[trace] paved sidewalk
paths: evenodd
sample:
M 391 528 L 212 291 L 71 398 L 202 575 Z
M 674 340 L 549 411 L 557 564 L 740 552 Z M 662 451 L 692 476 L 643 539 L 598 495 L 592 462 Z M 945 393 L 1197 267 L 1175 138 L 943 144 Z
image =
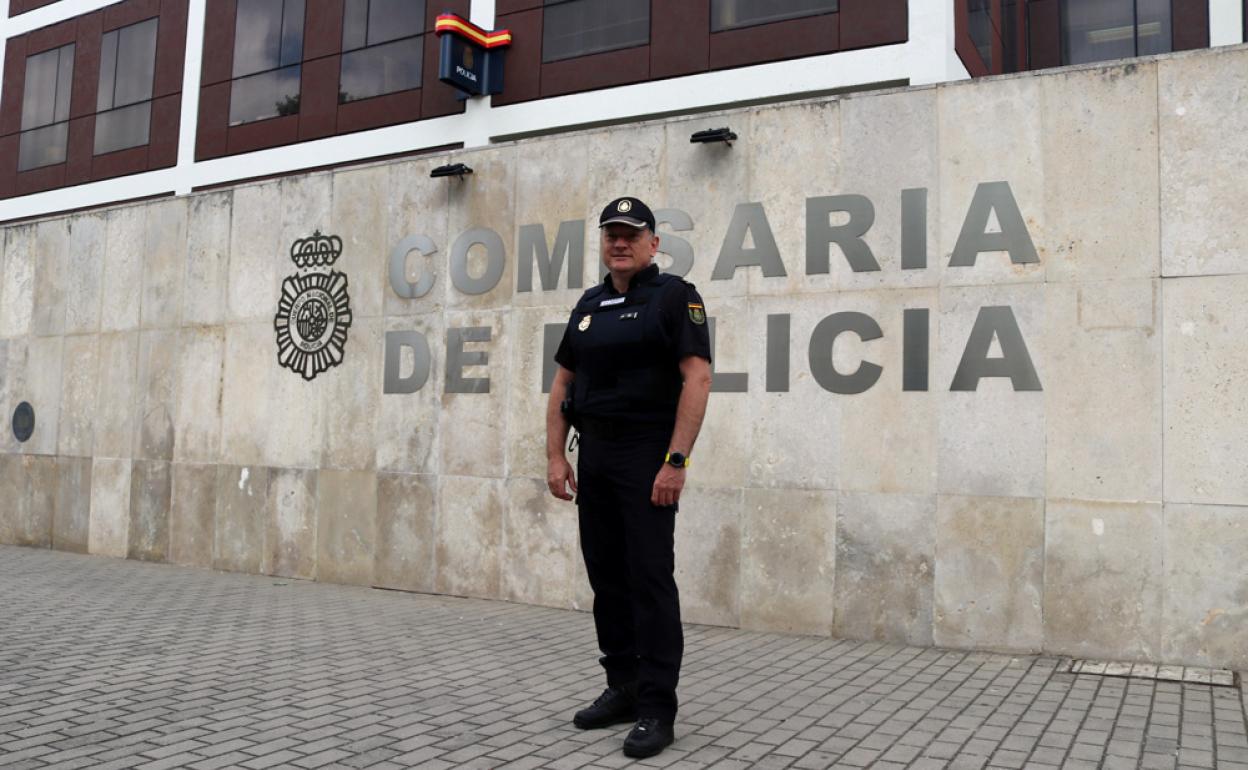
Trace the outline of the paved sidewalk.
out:
M 294 581 L 0 546 L 0 767 L 290 768 L 347 767 L 619 767 L 632 763 L 619 752 L 627 728 L 584 733 L 569 726 L 570 714 L 600 689 L 591 618 L 584 613 Z M 1245 706 L 1239 689 L 1054 673 L 1059 660 L 931 649 L 689 626 L 676 745 L 640 766 L 747 768 L 1211 767 L 1248 770 Z

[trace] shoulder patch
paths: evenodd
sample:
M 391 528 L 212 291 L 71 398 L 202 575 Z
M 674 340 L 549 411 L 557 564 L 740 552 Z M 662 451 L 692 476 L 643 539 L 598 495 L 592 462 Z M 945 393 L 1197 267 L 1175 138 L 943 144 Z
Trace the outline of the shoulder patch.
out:
M 706 320 L 705 310 L 703 305 L 699 303 L 688 303 L 688 311 L 690 319 L 694 324 L 699 325 L 705 324 Z

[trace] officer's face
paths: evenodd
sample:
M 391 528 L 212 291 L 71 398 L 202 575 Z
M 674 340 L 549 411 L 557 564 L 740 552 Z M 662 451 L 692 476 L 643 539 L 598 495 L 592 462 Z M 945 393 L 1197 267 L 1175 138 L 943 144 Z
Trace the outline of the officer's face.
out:
M 660 239 L 647 228 L 638 229 L 625 224 L 613 223 L 601 228 L 601 251 L 604 264 L 608 270 L 614 274 L 629 275 L 648 267 L 657 251 Z

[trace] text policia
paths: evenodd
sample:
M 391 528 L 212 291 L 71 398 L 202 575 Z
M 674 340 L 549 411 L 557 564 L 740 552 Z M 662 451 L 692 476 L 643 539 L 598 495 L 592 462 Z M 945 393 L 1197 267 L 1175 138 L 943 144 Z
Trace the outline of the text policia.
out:
M 1007 378 L 1015 391 L 1040 391 L 1042 386 L 1012 308 L 1004 304 L 979 307 L 949 388 L 953 391 L 975 391 L 983 378 Z M 832 246 L 837 246 L 853 273 L 875 273 L 882 269 L 864 237 L 874 224 L 875 207 L 865 195 L 850 194 L 807 198 L 805 208 L 805 272 L 807 276 L 831 273 Z M 982 252 L 1004 252 L 1014 266 L 1040 262 L 1037 252 L 1008 182 L 988 182 L 977 185 L 947 266 L 952 269 L 972 268 Z M 518 232 L 516 293 L 533 293 L 535 265 L 542 291 L 555 290 L 567 264 L 567 289 L 581 289 L 585 256 L 585 220 L 561 222 L 552 248 L 541 224 L 522 225 Z M 868 390 L 880 380 L 884 367 L 863 358 L 851 372 L 837 367 L 831 353 L 839 336 L 850 333 L 866 343 L 884 336 L 876 319 L 861 312 L 831 312 L 815 324 L 810 336 L 808 363 L 812 379 L 830 393 L 855 394 Z M 788 274 L 762 203 L 749 202 L 736 205 L 710 280 L 730 280 L 744 267 L 759 270 L 764 278 L 785 278 Z M 448 263 L 452 288 L 467 295 L 483 295 L 496 287 L 505 273 L 506 251 L 501 235 L 489 228 L 473 228 L 457 236 Z M 490 393 L 489 368 L 491 327 L 458 327 L 445 330 L 444 389 L 447 393 Z M 385 337 L 384 393 L 411 394 L 427 385 L 434 365 L 429 339 L 421 331 L 389 331 Z M 901 380 L 903 391 L 929 391 L 929 309 L 909 308 L 903 310 Z M 927 268 L 927 189 L 917 188 L 901 191 L 900 269 L 919 270 Z M 392 289 L 402 298 L 418 299 L 429 294 L 438 278 L 426 269 L 412 282 L 408 273 L 409 257 L 436 253 L 437 245 L 425 234 L 404 238 L 390 254 L 389 275 Z M 766 315 L 764 386 L 768 392 L 789 392 L 791 314 L 779 313 Z M 687 212 L 672 208 L 655 210 L 664 252 L 672 259 L 667 272 L 686 276 L 695 262 L 691 243 L 671 233 L 692 231 L 694 224 Z M 542 387 L 547 393 L 554 374 L 553 354 L 563 332 L 565 320 L 544 326 Z M 749 373 L 717 373 L 715 391 L 746 392 Z M 473 249 L 484 256 L 484 271 L 471 276 L 468 256 Z M 1001 355 L 989 355 L 994 339 Z

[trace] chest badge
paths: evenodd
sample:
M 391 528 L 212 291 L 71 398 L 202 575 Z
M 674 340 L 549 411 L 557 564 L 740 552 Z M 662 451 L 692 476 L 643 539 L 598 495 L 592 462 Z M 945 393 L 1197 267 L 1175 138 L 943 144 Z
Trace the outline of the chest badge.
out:
M 592 316 L 586 314 L 578 324 L 578 330 L 583 332 L 589 329 L 592 321 Z

